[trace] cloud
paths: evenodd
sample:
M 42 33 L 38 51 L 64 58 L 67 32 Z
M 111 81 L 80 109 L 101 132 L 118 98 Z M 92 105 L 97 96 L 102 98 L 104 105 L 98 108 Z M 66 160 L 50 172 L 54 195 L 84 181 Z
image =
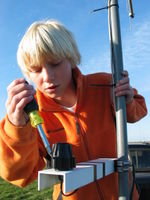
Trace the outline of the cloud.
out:
M 134 28 L 133 26 L 133 31 L 126 36 L 123 41 L 124 55 L 124 63 L 126 66 L 130 66 L 132 70 L 137 69 L 141 69 L 149 66 L 150 64 L 150 24 L 150 17 L 143 22 L 135 24 Z
M 144 20 L 134 24 L 132 27 L 132 32 L 127 31 L 128 27 L 124 23 L 124 28 L 122 33 L 122 37 L 123 57 L 124 69 L 128 70 L 130 75 L 131 85 L 137 88 L 140 94 L 144 96 L 147 104 L 147 108 L 149 108 L 150 102 L 149 93 L 150 95 L 150 17 L 144 17 Z M 109 45 L 101 51 L 95 51 L 94 55 L 88 58 L 83 66 L 87 67 L 83 69 L 88 73 L 103 71 L 109 72 L 111 71 L 110 66 L 110 49 Z M 148 115 L 142 120 L 137 123 L 132 124 L 128 125 L 128 135 L 130 141 L 150 140 L 150 136 L 148 136 L 148 132 L 146 131 L 150 129 L 150 125 L 149 121 L 150 119 L 149 110 Z
M 87 63 L 83 64 L 83 66 L 85 66 L 83 70 L 86 74 L 90 73 L 103 71 L 107 72 L 111 72 L 110 65 L 110 54 L 108 49 L 107 51 L 101 54 L 101 53 L 98 54 L 88 60 Z M 82 65 L 81 68 L 82 70 Z
M 122 37 L 123 57 L 124 69 L 128 69 L 131 79 L 131 83 L 135 87 L 140 88 L 138 89 L 142 92 L 146 92 L 150 91 L 150 17 L 146 17 L 143 22 L 142 20 L 139 22 L 132 25 L 132 29 L 131 33 L 128 26 L 127 28 L 127 23 L 122 32 Z M 87 74 L 88 73 L 97 72 L 102 71 L 111 72 L 110 55 L 110 49 L 109 45 L 105 45 L 104 48 L 96 52 L 83 63 L 84 69 L 83 67 L 83 72 Z M 144 81 L 139 81 L 139 80 L 144 77 Z M 82 67 L 81 65 L 81 69 L 82 71 Z
M 150 91 L 150 16 L 139 23 L 136 23 L 133 28 L 133 31 L 125 37 L 123 41 L 124 57 L 124 65 L 129 67 L 129 69 L 131 76 L 133 84 L 143 93 Z

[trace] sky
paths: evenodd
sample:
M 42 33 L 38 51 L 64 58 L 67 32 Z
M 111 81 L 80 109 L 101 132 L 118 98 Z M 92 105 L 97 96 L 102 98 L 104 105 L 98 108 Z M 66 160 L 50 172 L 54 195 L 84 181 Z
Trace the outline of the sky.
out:
M 79 66 L 83 74 L 86 74 L 98 72 L 111 72 L 110 57 L 110 49 L 108 29 L 108 14 L 107 10 L 91 13 L 92 10 L 103 7 L 107 5 L 107 0 L 31 0 L 0 0 L 0 121 L 6 115 L 5 103 L 7 96 L 7 86 L 15 79 L 23 76 L 17 63 L 16 54 L 18 45 L 28 26 L 35 21 L 46 19 L 55 19 L 61 22 L 73 33 L 78 44 L 79 49 L 82 56 L 82 64 Z M 123 68 L 129 71 L 131 85 L 137 89 L 139 93 L 145 97 L 148 110 L 147 116 L 138 122 L 127 125 L 128 129 L 128 141 L 150 141 L 150 81 L 150 7 L 149 0 L 133 0 L 133 8 L 135 16 L 134 19 L 129 19 L 127 0 L 118 0 L 119 8 L 123 58 Z

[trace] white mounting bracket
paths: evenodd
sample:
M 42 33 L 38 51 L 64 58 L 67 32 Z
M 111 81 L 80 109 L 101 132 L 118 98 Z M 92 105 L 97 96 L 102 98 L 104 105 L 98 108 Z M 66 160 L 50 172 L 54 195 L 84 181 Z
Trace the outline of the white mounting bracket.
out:
M 38 172 L 38 189 L 39 191 L 46 188 L 50 187 L 60 182 L 58 178 L 60 176 L 64 177 L 63 178 L 63 192 L 65 193 L 70 192 L 74 190 L 90 183 L 94 181 L 95 180 L 103 178 L 114 172 L 114 161 L 117 159 L 115 158 L 98 158 L 100 159 L 93 160 L 86 162 L 78 163 L 74 169 L 69 171 L 59 171 L 52 168 L 50 169 L 46 169 Z

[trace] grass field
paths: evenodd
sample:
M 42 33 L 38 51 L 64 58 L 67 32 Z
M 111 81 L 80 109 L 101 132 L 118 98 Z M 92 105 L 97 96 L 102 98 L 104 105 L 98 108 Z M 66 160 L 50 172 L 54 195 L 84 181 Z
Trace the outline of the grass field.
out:
M 42 191 L 38 191 L 37 181 L 36 181 L 25 188 L 19 188 L 15 186 L 8 183 L 0 178 L 0 200 L 52 200 L 52 188 L 43 190 Z

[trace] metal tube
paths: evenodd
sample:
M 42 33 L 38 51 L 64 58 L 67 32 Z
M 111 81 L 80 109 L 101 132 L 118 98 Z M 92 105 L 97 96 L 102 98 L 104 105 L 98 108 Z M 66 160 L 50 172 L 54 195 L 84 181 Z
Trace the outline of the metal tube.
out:
M 129 6 L 129 16 L 132 18 L 134 18 L 133 6 L 132 5 L 132 0 L 128 0 Z
M 49 143 L 46 137 L 41 124 L 38 124 L 37 127 L 38 130 L 41 138 L 43 142 L 48 154 L 52 157 L 52 151 L 50 147 Z
M 115 99 L 116 119 L 117 144 L 117 154 L 118 160 L 121 156 L 121 163 L 123 167 L 121 171 L 118 174 L 119 194 L 119 200 L 128 200 L 129 198 L 129 183 L 128 170 L 128 166 L 124 171 L 126 163 L 128 163 L 128 148 L 127 135 L 126 114 L 126 108 L 125 97 L 118 97 L 116 98 Z M 109 12 L 110 12 L 111 33 L 111 37 L 113 64 L 112 62 L 113 67 L 112 72 L 113 72 L 114 82 L 117 83 L 122 77 L 121 78 L 121 73 L 123 70 L 122 46 L 121 42 L 120 23 L 119 18 L 118 1 L 116 0 L 109 0 L 110 4 Z

